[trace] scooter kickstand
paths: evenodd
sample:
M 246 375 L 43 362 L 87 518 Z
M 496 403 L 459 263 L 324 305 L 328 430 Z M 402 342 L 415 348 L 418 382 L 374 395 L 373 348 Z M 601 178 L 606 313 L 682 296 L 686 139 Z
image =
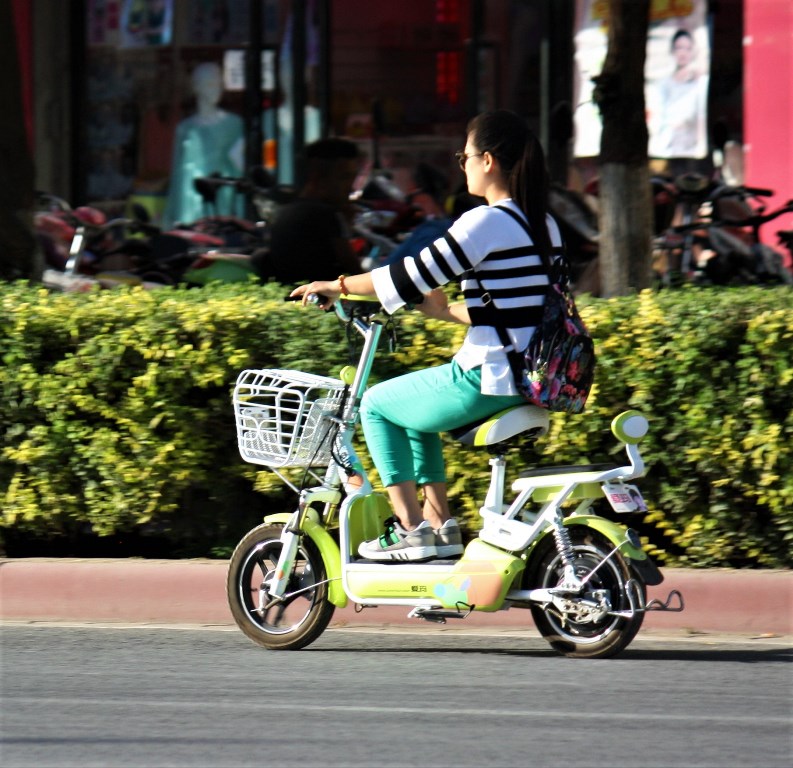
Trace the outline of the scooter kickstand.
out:
M 684 609 L 684 603 L 682 594 L 677 590 L 672 590 L 665 601 L 658 599 L 651 600 L 646 606 L 646 611 L 682 612 Z
M 474 610 L 475 606 L 462 603 L 458 603 L 455 610 L 436 608 L 415 607 L 408 613 L 408 618 L 417 618 L 440 624 L 445 624 L 447 619 L 451 618 L 460 619 L 464 619 Z

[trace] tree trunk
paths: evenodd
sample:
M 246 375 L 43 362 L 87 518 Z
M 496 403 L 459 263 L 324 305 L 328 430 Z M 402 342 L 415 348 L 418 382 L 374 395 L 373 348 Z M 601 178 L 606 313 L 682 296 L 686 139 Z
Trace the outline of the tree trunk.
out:
M 0 213 L 0 279 L 7 280 L 26 278 L 39 279 L 41 274 L 40 258 L 32 230 L 32 216 L 34 176 L 24 123 L 20 73 L 12 5 L 10 0 L 0 0 L 0 71 L 4 72 L 0 80 L 0 104 L 4 105 L 0 113 Z
M 651 281 L 651 247 L 652 213 L 647 148 L 648 134 L 645 115 L 644 72 L 650 0 L 609 0 L 608 49 L 602 72 L 595 79 L 594 99 L 600 109 L 603 125 L 599 162 L 600 168 L 599 194 L 601 203 L 599 252 L 601 295 L 607 297 L 626 294 L 632 289 L 641 289 L 649 286 Z

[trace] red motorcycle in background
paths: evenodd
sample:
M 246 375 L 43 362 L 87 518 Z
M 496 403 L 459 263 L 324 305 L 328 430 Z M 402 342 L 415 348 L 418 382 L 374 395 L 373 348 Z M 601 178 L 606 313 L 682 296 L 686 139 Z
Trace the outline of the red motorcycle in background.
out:
M 700 285 L 793 285 L 793 231 L 782 230 L 777 233 L 779 244 L 787 247 L 788 253 L 764 243 L 761 238 L 761 227 L 793 210 L 793 200 L 767 213 L 762 198 L 774 195 L 771 190 L 725 183 L 697 173 L 687 173 L 673 178 L 659 175 L 651 176 L 651 190 L 653 205 L 653 272 L 657 286 L 667 287 L 687 282 Z M 598 261 L 599 237 L 597 204 L 598 184 L 594 179 L 581 194 L 557 185 L 552 188 L 550 206 L 564 237 L 571 267 L 573 285 L 576 292 L 599 295 Z
M 146 211 L 140 206 L 132 206 L 132 216 L 109 219 L 101 210 L 86 205 L 73 209 L 66 200 L 47 193 L 37 193 L 39 210 L 34 217 L 36 235 L 45 258 L 44 284 L 52 288 L 69 291 L 84 291 L 96 286 L 137 285 L 147 288 L 178 284 L 202 285 L 212 281 L 233 282 L 248 280 L 254 273 L 251 258 L 253 253 L 265 245 L 276 194 L 275 189 L 249 178 L 235 179 L 209 177 L 195 179 L 196 190 L 204 197 L 207 215 L 194 222 L 180 223 L 166 231 L 150 223 Z M 212 214 L 212 204 L 218 188 L 230 185 L 250 196 L 258 213 L 256 221 Z

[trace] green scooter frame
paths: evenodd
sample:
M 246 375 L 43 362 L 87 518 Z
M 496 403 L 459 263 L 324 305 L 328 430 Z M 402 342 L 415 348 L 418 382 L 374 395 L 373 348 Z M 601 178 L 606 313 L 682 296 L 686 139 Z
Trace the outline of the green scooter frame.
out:
M 382 532 L 384 520 L 393 513 L 388 502 L 381 494 L 372 493 L 367 482 L 365 487 L 345 500 L 340 511 L 340 545 L 322 525 L 315 511 L 308 509 L 301 526 L 304 534 L 314 542 L 323 560 L 329 584 L 328 601 L 343 609 L 349 601 L 364 605 L 401 605 L 424 609 L 473 610 L 490 612 L 502 609 L 512 596 L 523 603 L 527 594 L 519 589 L 518 579 L 524 571 L 533 551 L 552 531 L 549 525 L 537 534 L 523 551 L 510 552 L 478 538 L 470 541 L 460 559 L 410 563 L 383 563 L 355 559 L 358 545 L 363 541 L 375 538 Z M 645 583 L 660 583 L 660 575 L 640 546 L 633 542 L 627 527 L 601 517 L 583 513 L 580 509 L 565 520 L 565 526 L 582 526 L 600 533 L 618 549 Z M 580 483 L 573 498 L 593 500 L 602 496 L 600 485 Z M 265 522 L 288 525 L 293 516 L 289 514 L 277 514 L 265 517 Z M 529 528 L 528 524 L 512 520 L 513 525 Z M 538 500 L 547 497 L 547 492 L 534 494 Z

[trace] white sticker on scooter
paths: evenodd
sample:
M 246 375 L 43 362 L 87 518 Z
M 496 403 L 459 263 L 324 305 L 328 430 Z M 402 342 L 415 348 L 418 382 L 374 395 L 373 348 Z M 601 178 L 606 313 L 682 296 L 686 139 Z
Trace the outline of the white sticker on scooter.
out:
M 603 490 L 605 495 L 615 512 L 619 513 L 640 512 L 646 512 L 647 508 L 639 489 L 633 485 L 628 485 L 621 483 L 611 483 L 603 485 Z

